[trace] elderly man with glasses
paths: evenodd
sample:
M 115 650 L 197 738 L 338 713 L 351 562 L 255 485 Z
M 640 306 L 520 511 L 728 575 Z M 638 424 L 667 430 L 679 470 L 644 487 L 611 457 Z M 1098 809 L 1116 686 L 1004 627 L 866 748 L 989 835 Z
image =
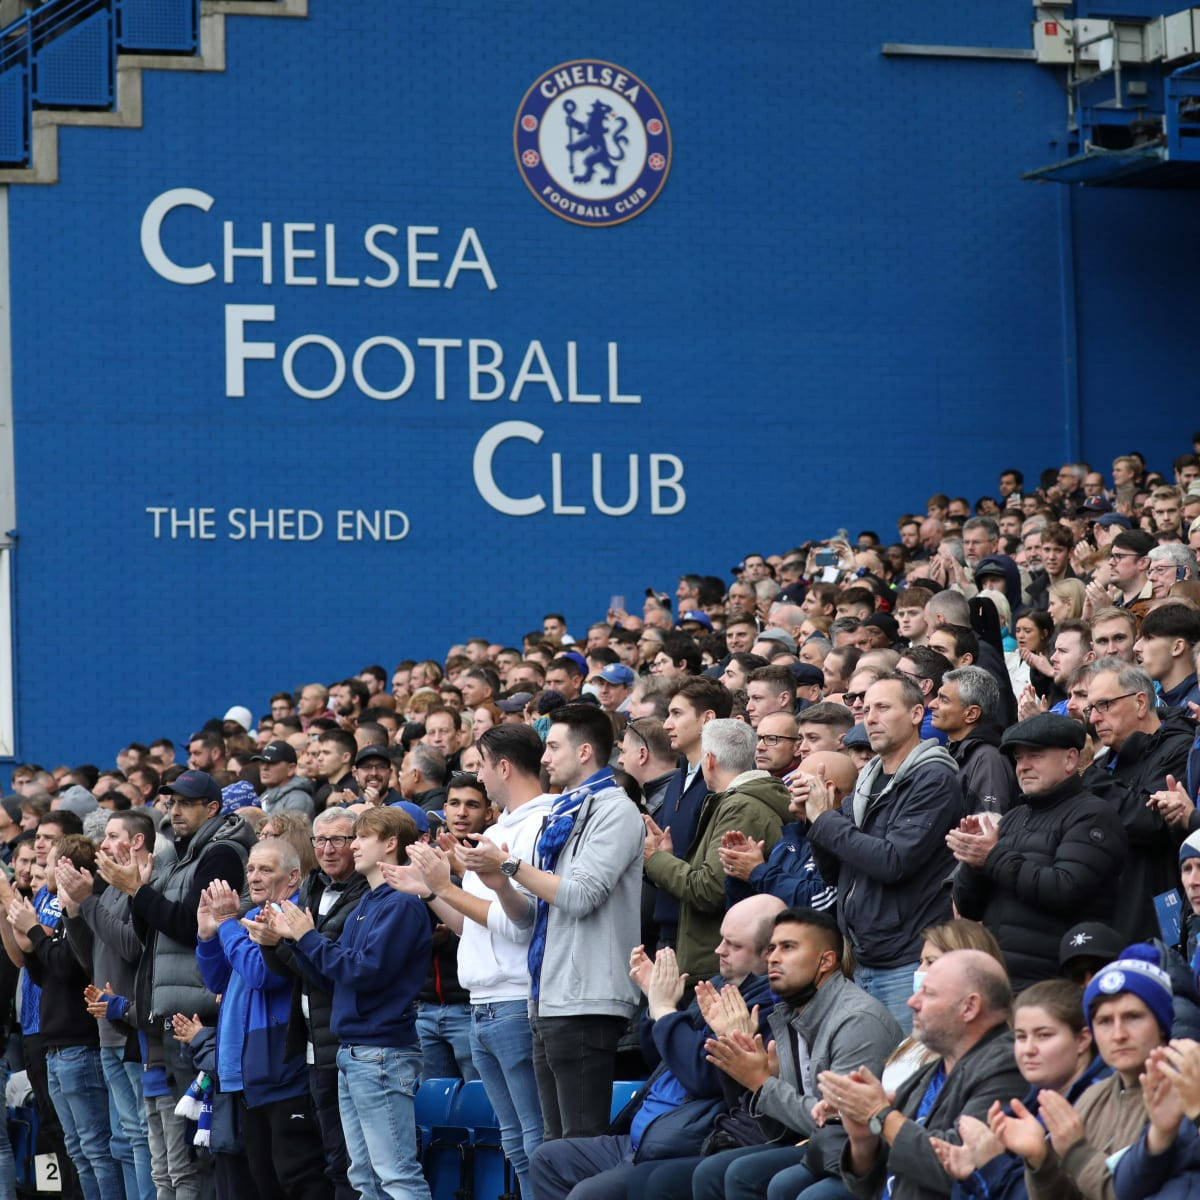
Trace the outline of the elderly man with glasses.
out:
M 1166 777 L 1183 778 L 1195 730 L 1181 710 L 1157 709 L 1154 682 L 1144 670 L 1114 657 L 1103 657 L 1092 665 L 1082 717 L 1092 725 L 1103 750 L 1084 778 L 1085 785 L 1098 792 L 1092 774 L 1110 788 L 1129 838 L 1130 852 L 1117 886 L 1123 901 L 1116 914 L 1115 925 L 1130 942 L 1159 935 L 1153 897 L 1176 888 L 1178 843 L 1186 834 L 1191 814 L 1161 805 L 1154 795 L 1166 788 Z
M 332 993 L 301 970 L 291 942 L 280 939 L 264 928 L 251 935 L 262 944 L 267 966 L 293 978 L 291 1011 L 287 1031 L 287 1050 L 304 1048 L 308 1065 L 308 1079 L 325 1152 L 326 1169 L 336 1200 L 348 1200 L 356 1194 L 347 1181 L 348 1158 L 338 1103 L 338 1076 L 336 1062 L 339 1040 L 331 1031 Z M 352 848 L 354 816 L 345 809 L 333 808 L 319 813 L 313 823 L 312 843 L 318 866 L 300 885 L 298 906 L 312 913 L 316 931 L 329 941 L 338 941 L 346 923 L 369 888 L 367 879 L 355 871 Z

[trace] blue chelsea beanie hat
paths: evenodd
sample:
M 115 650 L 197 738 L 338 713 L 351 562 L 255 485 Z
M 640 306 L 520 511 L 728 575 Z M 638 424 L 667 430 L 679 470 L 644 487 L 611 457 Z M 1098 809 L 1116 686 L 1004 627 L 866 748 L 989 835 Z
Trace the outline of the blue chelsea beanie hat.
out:
M 1119 959 L 1102 968 L 1092 979 L 1086 989 L 1083 1002 L 1084 1014 L 1091 1030 L 1094 1009 L 1101 1001 L 1123 993 L 1131 993 L 1143 1001 L 1154 1015 L 1166 1038 L 1170 1036 L 1173 1020 L 1173 994 L 1169 974 L 1162 968 L 1160 952 L 1150 943 L 1136 943 L 1126 948 Z

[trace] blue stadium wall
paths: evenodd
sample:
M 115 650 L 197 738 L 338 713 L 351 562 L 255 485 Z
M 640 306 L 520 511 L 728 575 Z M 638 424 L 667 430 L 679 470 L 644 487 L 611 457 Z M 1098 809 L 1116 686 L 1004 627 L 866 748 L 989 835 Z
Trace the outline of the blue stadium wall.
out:
M 620 592 L 635 606 L 648 583 L 670 589 L 681 569 L 722 573 L 745 552 L 869 525 L 888 535 L 895 515 L 939 489 L 981 495 L 1010 462 L 1032 471 L 1080 454 L 1100 462 L 1134 444 L 1157 464 L 1183 449 L 1200 410 L 1195 403 L 1194 283 L 1200 271 L 1195 192 L 1081 191 L 1020 181 L 1020 171 L 1066 156 L 1062 74 L 1032 63 L 883 57 L 884 41 L 1028 47 L 1030 10 L 1019 3 L 670 4 L 478 4 L 312 0 L 308 19 L 228 18 L 225 73 L 145 72 L 142 130 L 62 129 L 57 185 L 9 189 L 18 545 L 16 560 L 18 758 L 108 762 L 123 740 L 186 733 L 232 702 L 261 709 L 270 690 L 444 649 L 466 633 L 515 642 L 550 607 L 563 609 L 576 633 Z M 673 141 L 669 177 L 655 203 L 624 224 L 590 229 L 554 216 L 530 193 L 514 161 L 514 122 L 524 93 L 552 65 L 583 58 L 611 61 L 637 75 L 662 103 Z M 337 344 L 347 360 L 347 379 L 333 395 L 311 400 L 286 383 L 281 360 L 292 341 L 315 333 Z M 350 377 L 354 349 L 377 336 L 403 340 L 415 357 L 412 385 L 400 399 L 372 399 Z M 201 194 L 212 205 L 172 207 L 160 224 L 163 256 L 188 268 L 213 264 L 212 281 L 180 284 L 153 269 L 141 242 L 148 208 Z M 338 278 L 385 274 L 363 246 L 367 229 L 394 225 L 395 286 L 328 285 L 324 226 L 333 226 Z M 467 339 L 499 343 L 506 391 L 499 400 L 469 400 Z M 223 223 L 241 248 L 273 235 L 273 282 L 246 256 L 223 281 Z M 475 459 L 492 439 L 495 487 L 540 511 L 510 516 L 482 495 Z M 330 352 L 311 342 L 294 355 L 295 383 L 316 392 L 331 378 Z M 520 363 L 536 339 L 564 399 L 535 379 L 509 400 Z M 317 256 L 293 264 L 316 285 L 284 283 L 285 222 L 316 226 L 293 237 Z M 273 344 L 273 360 L 246 358 L 241 390 L 226 355 L 245 313 L 244 340 Z M 378 392 L 397 383 L 402 359 L 385 345 L 366 356 L 365 376 Z M 597 454 L 608 508 L 625 508 L 633 455 L 639 495 L 624 516 L 601 513 L 592 486 Z M 417 277 L 444 285 L 408 287 L 405 229 L 419 226 Z M 461 339 L 445 356 L 444 399 L 437 398 L 435 352 L 417 339 Z M 568 400 L 568 344 L 574 343 L 575 389 L 600 403 Z M 444 287 L 459 246 L 464 268 Z

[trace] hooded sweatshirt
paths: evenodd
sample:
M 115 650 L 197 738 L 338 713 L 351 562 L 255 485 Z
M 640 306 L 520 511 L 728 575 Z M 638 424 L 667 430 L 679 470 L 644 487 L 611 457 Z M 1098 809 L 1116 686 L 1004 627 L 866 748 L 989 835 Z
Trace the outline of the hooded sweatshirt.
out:
M 261 808 L 269 816 L 276 812 L 291 811 L 302 813 L 311 819 L 314 814 L 314 788 L 311 780 L 298 775 L 294 775 L 279 786 L 265 790 L 260 799 Z
M 947 751 L 932 741 L 919 741 L 881 791 L 876 785 L 883 766 L 877 755 L 860 772 L 854 791 L 837 810 L 826 811 L 812 822 L 807 833 L 823 877 L 838 886 L 838 918 L 860 964 L 883 971 L 918 961 L 923 929 L 951 918 L 950 893 L 943 887 L 955 864 L 944 835 L 959 822 L 963 801 L 956 763 Z

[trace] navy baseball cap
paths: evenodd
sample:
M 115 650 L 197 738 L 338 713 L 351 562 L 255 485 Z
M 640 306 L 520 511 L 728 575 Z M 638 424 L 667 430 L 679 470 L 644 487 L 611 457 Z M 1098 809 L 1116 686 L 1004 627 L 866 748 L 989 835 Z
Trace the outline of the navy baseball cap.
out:
M 220 804 L 222 800 L 221 788 L 210 774 L 199 770 L 187 770 L 170 783 L 164 785 L 161 790 L 173 793 L 188 799 L 211 801 Z

